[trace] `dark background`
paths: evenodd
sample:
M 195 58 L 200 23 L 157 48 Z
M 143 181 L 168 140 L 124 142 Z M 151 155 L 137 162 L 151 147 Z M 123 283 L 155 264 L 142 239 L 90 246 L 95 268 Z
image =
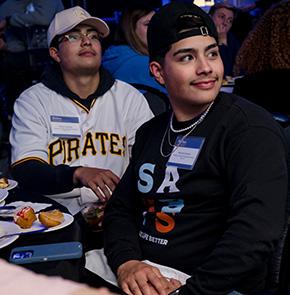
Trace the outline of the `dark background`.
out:
M 114 11 L 119 11 L 127 6 L 130 6 L 132 3 L 141 2 L 149 3 L 157 7 L 162 5 L 162 0 L 62 0 L 63 4 L 64 4 L 65 8 L 67 8 L 78 5 L 84 8 L 91 14 L 98 17 L 102 17 L 108 18 L 113 17 L 114 13 Z

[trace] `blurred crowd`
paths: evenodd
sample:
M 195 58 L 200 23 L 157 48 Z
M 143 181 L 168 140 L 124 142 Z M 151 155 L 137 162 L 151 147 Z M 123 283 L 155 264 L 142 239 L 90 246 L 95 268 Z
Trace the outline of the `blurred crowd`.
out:
M 168 192 L 180 193 L 175 185 L 179 176 L 184 182 L 197 180 L 188 172 L 194 167 L 198 152 L 191 164 L 182 162 L 174 152 L 185 142 L 188 146 L 197 145 L 200 150 L 204 141 L 190 143 L 190 133 L 208 116 L 211 120 L 204 134 L 211 135 L 210 158 L 201 155 L 204 167 L 198 169 L 198 179 L 210 184 L 207 192 L 202 194 L 185 185 L 186 194 L 205 196 L 213 194 L 209 187 L 220 188 L 215 202 L 207 201 L 225 222 L 217 225 L 217 232 L 223 232 L 228 217 L 226 211 L 232 209 L 232 219 L 241 218 L 243 224 L 248 222 L 242 212 L 255 219 L 242 198 L 244 193 L 240 186 L 259 188 L 259 179 L 252 182 L 252 178 L 271 179 L 269 186 L 273 190 L 280 187 L 278 182 L 270 177 L 270 171 L 261 173 L 248 161 L 249 168 L 239 164 L 248 155 L 248 140 L 258 167 L 264 167 L 261 162 L 274 166 L 278 179 L 281 175 L 281 202 L 276 209 L 279 213 L 286 190 L 286 166 L 282 157 L 272 161 L 268 151 L 262 149 L 265 159 L 257 157 L 256 139 L 261 136 L 260 146 L 266 144 L 279 154 L 287 155 L 281 142 L 272 138 L 282 138 L 281 132 L 270 115 L 281 114 L 288 117 L 290 113 L 286 97 L 290 71 L 289 45 L 290 41 L 290 1 L 257 0 L 246 6 L 236 7 L 225 1 L 219 1 L 206 11 L 194 6 L 193 15 L 198 17 L 187 20 L 187 13 L 175 21 L 175 9 L 186 10 L 183 6 L 168 6 L 173 18 L 166 20 L 166 9 L 146 1 L 130 1 L 107 22 L 98 17 L 97 11 L 88 12 L 78 5 L 65 10 L 62 0 L 7 0 L 0 3 L 0 154 L 11 160 L 11 172 L 22 188 L 50 196 L 66 207 L 88 233 L 93 236 L 81 213 L 83 208 L 99 202 L 106 205 L 116 188 L 115 200 L 110 203 L 108 216 L 112 217 L 106 225 L 110 233 L 116 231 L 116 241 L 139 253 L 140 249 L 123 238 L 116 228 L 120 220 L 135 210 L 135 197 L 150 192 L 155 184 L 153 180 L 155 165 L 164 175 L 164 180 L 154 196 L 164 194 L 161 204 Z M 149 279 L 153 272 L 160 280 L 161 274 L 153 267 L 144 266 L 138 255 L 128 254 L 128 261 L 124 261 L 112 236 L 108 238 L 108 255 L 124 291 L 134 289 L 135 269 L 139 274 L 144 270 Z M 191 45 L 196 40 L 197 52 L 205 52 L 216 73 L 215 78 L 197 79 L 192 82 L 198 90 L 207 89 L 211 96 L 193 98 L 199 100 L 213 100 L 194 104 L 185 99 L 185 79 L 191 79 L 188 62 L 201 57 L 192 48 L 173 51 L 178 42 Z M 135 133 L 144 122 L 171 109 L 172 117 L 158 117 L 139 131 L 135 145 Z M 142 215 L 144 228 L 147 217 L 155 211 L 153 201 L 149 198 L 144 201 L 149 209 Z M 278 213 L 275 236 L 264 241 L 270 245 L 278 236 L 284 218 Z M 214 237 L 214 243 L 208 239 L 208 233 L 199 233 L 205 237 L 207 248 L 197 249 L 204 253 L 223 237 Z M 219 94 L 221 84 L 232 84 L 234 96 Z M 168 292 L 180 287 L 180 282 L 164 280 Z M 249 124 L 243 115 L 236 116 L 226 111 L 233 106 L 251 119 Z M 222 133 L 213 129 L 224 116 L 228 116 Z M 166 22 L 180 29 L 175 35 L 164 25 L 164 35 L 161 26 Z M 200 69 L 194 64 L 196 73 L 209 71 L 202 58 Z M 122 193 L 128 198 L 128 206 L 123 206 L 124 213 L 120 218 L 118 209 L 124 205 Z M 164 207 L 169 210 L 183 209 L 175 201 Z M 120 224 L 125 230 L 133 228 L 129 218 Z M 167 233 L 164 225 L 156 218 L 156 225 L 162 233 Z M 143 180 L 132 186 L 137 169 Z M 230 205 L 224 201 L 217 204 L 227 193 L 232 197 Z M 267 112 L 244 101 L 241 97 L 265 108 Z M 215 102 L 217 111 L 216 118 L 209 116 Z M 261 227 L 270 220 L 265 218 L 256 223 Z M 146 152 L 151 150 L 156 165 L 150 164 L 151 156 Z M 233 157 L 223 167 L 223 161 L 228 159 L 222 152 Z M 191 290 L 198 287 L 193 274 Z M 193 1 L 173 0 L 171 2 L 183 2 L 187 5 Z M 262 198 L 255 203 L 263 204 L 269 201 Z M 138 170 L 142 157 L 146 163 Z M 260 240 L 254 245 L 259 253 Z M 151 239 L 148 235 L 140 235 L 141 239 Z M 230 142 L 231 149 L 221 148 Z M 234 184 L 228 184 L 223 177 L 230 179 Z M 166 131 L 160 135 L 159 125 Z M 160 220 L 168 216 L 160 212 Z M 107 294 L 107 290 L 101 290 L 99 294 Z M 176 165 L 182 171 L 178 176 Z M 144 248 L 151 255 L 154 251 Z M 203 200 L 197 206 L 204 206 Z M 264 209 L 272 206 L 267 203 Z M 260 133 L 259 124 L 264 133 Z M 84 286 L 72 285 L 77 288 Z
M 5 0 L 0 5 L 0 93 L 1 121 L 0 133 L 2 140 L 7 141 L 14 101 L 20 94 L 25 89 L 39 81 L 45 66 L 51 62 L 48 53 L 46 41 L 46 30 L 55 13 L 63 9 L 64 5 L 61 0 L 52 1 L 46 0 L 33 1 L 29 0 Z M 168 101 L 158 91 L 166 93 L 166 89 L 157 83 L 149 74 L 146 67 L 148 63 L 148 53 L 146 47 L 146 27 L 154 11 L 158 8 L 157 1 L 141 1 L 127 1 L 122 4 L 115 4 L 121 10 L 108 22 L 111 29 L 110 37 L 103 44 L 104 56 L 103 65 L 117 78 L 133 84 L 143 92 L 150 90 L 149 100 L 152 105 L 162 98 L 157 107 L 153 106 L 157 113 L 164 111 L 168 106 Z M 225 67 L 225 79 L 231 80 L 233 76 L 243 75 L 245 70 L 240 68 L 239 60 L 234 73 L 233 69 L 237 54 L 243 42 L 258 20 L 270 7 L 280 1 L 258 0 L 240 7 L 231 6 L 229 1 L 216 1 L 215 5 L 210 8 L 208 12 L 212 17 L 217 27 L 219 35 L 219 43 L 220 51 Z M 154 100 L 150 95 L 157 90 Z M 184 0 L 174 0 L 181 2 L 191 2 Z M 246 41 L 243 47 L 248 46 Z M 130 15 L 133 10 L 135 15 Z M 70 5 L 66 1 L 65 6 Z

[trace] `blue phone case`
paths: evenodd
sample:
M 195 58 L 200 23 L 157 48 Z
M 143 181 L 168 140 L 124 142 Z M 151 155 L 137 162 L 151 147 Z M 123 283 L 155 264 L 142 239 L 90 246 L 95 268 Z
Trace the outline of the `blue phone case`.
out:
M 41 262 L 60 260 L 75 259 L 80 258 L 83 253 L 82 244 L 79 242 L 65 242 L 63 243 L 57 243 L 49 244 L 35 245 L 20 247 L 13 248 L 11 251 L 9 261 L 16 264 L 21 264 Z

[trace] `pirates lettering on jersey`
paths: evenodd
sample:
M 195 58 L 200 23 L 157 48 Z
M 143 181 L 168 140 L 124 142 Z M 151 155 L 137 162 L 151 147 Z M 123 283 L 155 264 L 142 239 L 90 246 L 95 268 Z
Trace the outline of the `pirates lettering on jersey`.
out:
M 125 157 L 126 153 L 126 146 L 127 142 L 126 137 L 116 133 L 111 133 L 99 132 L 93 133 L 89 132 L 83 137 L 82 141 L 78 138 L 58 139 L 50 143 L 48 147 L 49 162 L 51 165 L 66 164 L 79 159 L 81 155 L 82 156 L 98 156 L 96 155 L 106 156 L 108 153 L 112 155 Z
M 174 229 L 175 225 L 174 215 L 181 212 L 181 211 L 184 206 L 184 201 L 181 199 L 173 199 L 153 200 L 155 199 L 144 199 L 145 204 L 147 211 L 143 212 L 144 219 L 143 220 L 144 227 L 148 221 L 153 220 L 148 217 L 154 213 L 154 226 L 157 231 L 161 233 L 168 233 Z M 137 185 L 139 191 L 145 194 L 151 192 L 154 186 L 154 176 L 155 164 L 148 163 L 144 163 L 139 170 L 139 179 Z M 164 179 L 160 186 L 156 191 L 156 193 L 173 193 L 180 192 L 176 185 L 179 178 L 177 167 L 171 166 L 167 166 L 165 172 Z

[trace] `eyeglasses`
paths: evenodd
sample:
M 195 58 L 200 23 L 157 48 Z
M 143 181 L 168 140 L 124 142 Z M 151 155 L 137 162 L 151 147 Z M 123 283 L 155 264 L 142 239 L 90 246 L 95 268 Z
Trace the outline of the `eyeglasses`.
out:
M 79 32 L 72 32 L 64 35 L 59 38 L 58 41 L 59 43 L 65 40 L 69 41 L 71 43 L 75 43 L 83 40 L 84 37 L 86 37 L 92 42 L 102 41 L 101 40 L 101 35 L 100 33 L 95 31 L 90 31 L 92 32 L 84 33 L 86 34 Z

